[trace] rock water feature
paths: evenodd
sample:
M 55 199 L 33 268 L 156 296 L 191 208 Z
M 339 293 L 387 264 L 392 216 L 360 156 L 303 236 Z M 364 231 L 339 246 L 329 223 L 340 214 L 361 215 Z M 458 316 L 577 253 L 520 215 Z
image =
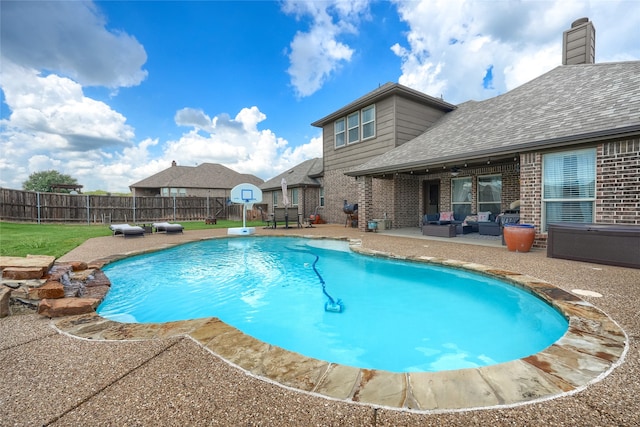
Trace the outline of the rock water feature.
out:
M 0 257 L 1 280 L 0 285 L 0 317 L 5 317 L 11 315 L 36 312 L 47 317 L 57 317 L 94 312 L 96 308 L 104 298 L 110 287 L 110 281 L 98 267 L 89 267 L 85 262 L 61 263 L 55 263 L 55 258 L 50 256 L 37 256 L 29 255 L 25 257 Z

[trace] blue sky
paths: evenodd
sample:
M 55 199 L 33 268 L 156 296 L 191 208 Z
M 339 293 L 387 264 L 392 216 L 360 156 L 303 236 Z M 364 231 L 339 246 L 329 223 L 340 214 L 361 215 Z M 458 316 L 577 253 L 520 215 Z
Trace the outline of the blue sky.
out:
M 205 162 L 220 163 L 242 173 L 254 174 L 266 180 L 307 159 L 322 156 L 321 131 L 310 124 L 387 82 L 397 82 L 453 103 L 490 98 L 520 85 L 561 64 L 562 34 L 578 18 L 589 16 L 596 28 L 596 62 L 640 60 L 640 0 L 597 0 L 479 1 L 475 0 L 371 1 L 364 0 L 296 2 L 246 1 L 103 1 L 1 1 L 0 49 L 0 187 L 19 188 L 32 172 L 54 169 L 75 177 L 85 190 L 128 191 L 128 186 L 170 166 L 172 160 L 188 167 Z

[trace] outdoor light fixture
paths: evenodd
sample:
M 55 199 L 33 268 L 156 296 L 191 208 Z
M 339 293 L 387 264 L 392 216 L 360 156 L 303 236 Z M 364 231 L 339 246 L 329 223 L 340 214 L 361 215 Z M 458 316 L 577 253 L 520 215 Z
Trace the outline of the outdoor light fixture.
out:
M 459 175 L 460 171 L 459 170 L 455 165 L 451 170 L 451 176 L 455 177 Z

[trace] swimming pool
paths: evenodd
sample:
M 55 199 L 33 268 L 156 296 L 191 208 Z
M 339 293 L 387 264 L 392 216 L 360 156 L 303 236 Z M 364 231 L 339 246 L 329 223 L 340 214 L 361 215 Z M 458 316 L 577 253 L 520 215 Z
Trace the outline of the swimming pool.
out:
M 215 317 L 262 341 L 315 358 L 345 365 L 398 372 L 437 371 L 491 365 L 537 353 L 554 342 L 567 330 L 567 322 L 556 310 L 528 292 L 489 277 L 460 270 L 425 265 L 414 262 L 382 259 L 350 252 L 347 242 L 327 240 L 281 237 L 241 237 L 198 242 L 116 262 L 103 268 L 112 283 L 112 289 L 98 309 L 100 316 L 124 322 L 163 322 L 203 317 Z M 342 313 L 327 312 L 323 307 L 328 298 L 322 291 L 321 279 L 325 282 L 328 294 L 345 302 Z M 312 267 L 317 255 L 318 276 Z

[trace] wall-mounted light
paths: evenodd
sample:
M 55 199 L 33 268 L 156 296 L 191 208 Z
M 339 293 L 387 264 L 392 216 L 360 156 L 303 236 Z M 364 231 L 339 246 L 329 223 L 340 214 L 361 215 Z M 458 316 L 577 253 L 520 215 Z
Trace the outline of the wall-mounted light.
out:
M 487 161 L 487 165 L 491 164 L 491 160 L 489 158 Z

